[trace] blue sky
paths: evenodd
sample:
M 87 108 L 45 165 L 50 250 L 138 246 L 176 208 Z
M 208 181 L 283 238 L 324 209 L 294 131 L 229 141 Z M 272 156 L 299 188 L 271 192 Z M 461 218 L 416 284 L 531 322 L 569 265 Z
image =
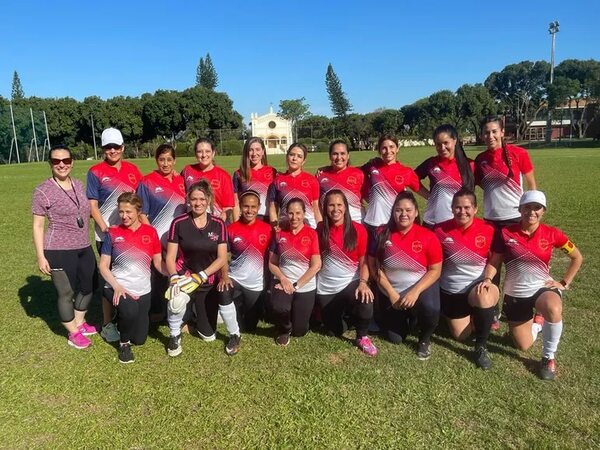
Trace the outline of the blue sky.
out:
M 556 60 L 600 58 L 600 0 L 443 1 L 409 0 L 383 1 L 294 0 L 266 1 L 123 1 L 116 2 L 34 1 L 7 2 L 3 5 L 0 32 L 0 95 L 9 98 L 13 71 L 18 70 L 26 95 L 45 97 L 73 97 L 80 100 L 92 95 L 108 98 L 119 95 L 137 96 L 160 89 L 182 90 L 193 85 L 199 58 L 209 52 L 219 75 L 218 91 L 226 91 L 234 102 L 234 106 L 248 121 L 251 112 L 265 113 L 272 103 L 276 110 L 281 99 L 305 97 L 313 114 L 331 115 L 324 83 L 327 64 L 331 62 L 356 112 L 365 113 L 381 107 L 397 108 L 442 89 L 454 90 L 464 83 L 483 82 L 489 74 L 517 61 L 550 59 L 550 37 L 547 31 L 549 21 L 559 20 L 561 28 L 557 36 Z

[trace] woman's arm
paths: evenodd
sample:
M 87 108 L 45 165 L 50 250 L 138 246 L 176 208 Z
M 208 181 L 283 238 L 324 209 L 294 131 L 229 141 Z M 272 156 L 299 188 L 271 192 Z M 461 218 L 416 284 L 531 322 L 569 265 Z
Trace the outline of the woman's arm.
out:
M 307 283 L 313 278 L 314 278 L 317 273 L 321 267 L 321 256 L 317 254 L 318 255 L 312 255 L 310 260 L 309 267 L 305 273 L 297 280 L 296 285 L 296 289 L 300 288 Z
M 233 215 L 232 221 L 234 222 L 240 219 L 240 208 L 238 195 L 236 194 L 234 198 L 234 202 Z
M 166 268 L 166 264 L 163 262 L 162 255 L 159 253 L 152 256 L 152 261 L 155 268 L 158 271 L 163 275 L 168 276 L 169 274 Z
M 534 172 L 532 169 L 531 171 L 525 174 L 523 174 L 528 190 L 533 190 L 537 189 L 537 184 L 535 179 Z
M 389 280 L 382 269 L 380 269 L 376 278 L 378 287 L 384 292 L 389 299 L 392 305 L 396 304 L 400 299 L 399 293 L 394 289 Z
M 293 294 L 294 290 L 293 286 L 290 280 L 284 275 L 279 266 L 279 256 L 273 252 L 270 252 L 269 263 L 269 269 L 272 274 L 279 280 L 279 283 L 274 286 L 276 289 L 280 289 L 289 294 Z
M 546 284 L 547 287 L 552 287 L 560 289 L 568 289 L 580 268 L 583 262 L 583 257 L 581 253 L 576 246 L 568 255 L 570 262 L 564 275 L 561 281 L 549 280 Z
M 483 289 L 488 290 L 492 284 L 492 280 L 498 271 L 502 262 L 503 258 L 503 254 L 499 253 L 492 252 L 488 260 L 483 273 L 484 278 L 482 282 L 478 284 L 476 290 L 477 294 L 483 293 Z
M 207 267 L 203 271 L 209 276 L 221 270 L 223 266 L 227 263 L 227 242 L 218 244 L 217 250 L 217 258 Z
M 277 202 L 273 201 L 272 200 L 269 204 L 269 217 L 270 223 L 273 228 L 278 228 L 278 206 Z
M 322 219 L 321 211 L 319 205 L 319 200 L 317 199 L 312 201 L 312 205 L 315 221 L 317 223 L 322 222 L 323 218 Z
M 34 213 L 33 218 L 33 239 L 36 255 L 38 267 L 41 272 L 47 275 L 51 274 L 51 269 L 47 260 L 45 257 L 43 249 L 44 233 L 45 216 L 35 215 Z
M 127 293 L 125 289 L 121 286 L 115 278 L 110 269 L 111 260 L 111 256 L 106 254 L 102 254 L 100 258 L 99 267 L 99 271 L 103 278 L 113 289 L 114 293 L 112 301 L 114 306 L 118 306 L 121 297 L 125 298 Z M 135 295 L 131 297 L 136 298 Z
M 175 275 L 178 273 L 177 270 L 176 259 L 178 251 L 178 247 L 179 247 L 177 243 L 167 242 L 167 248 L 165 260 L 166 269 L 169 276 Z
M 355 298 L 359 300 L 363 303 L 369 303 L 373 302 L 374 295 L 369 286 L 369 268 L 364 256 L 361 256 L 358 261 L 359 267 L 359 284 L 355 292 Z
M 104 220 L 98 206 L 98 201 L 90 198 L 89 202 L 91 210 L 91 216 L 96 224 L 102 232 L 106 233 L 108 229 L 108 226 Z
M 425 199 L 428 200 L 430 193 L 428 189 L 421 183 L 419 189 L 417 193 L 418 194 Z
M 416 284 L 411 287 L 401 299 L 398 304 L 399 308 L 409 309 L 413 307 L 421 293 L 430 287 L 440 278 L 442 267 L 442 262 L 430 265 L 427 270 L 427 271 Z

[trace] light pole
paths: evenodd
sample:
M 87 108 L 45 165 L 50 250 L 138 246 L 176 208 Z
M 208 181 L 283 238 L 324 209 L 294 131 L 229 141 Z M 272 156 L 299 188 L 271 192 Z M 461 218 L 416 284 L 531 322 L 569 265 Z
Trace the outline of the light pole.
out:
M 550 85 L 554 84 L 553 83 L 554 72 L 555 48 L 555 35 L 559 30 L 559 21 L 554 21 L 549 24 L 548 30 L 551 37 L 551 64 L 550 81 Z M 546 132 L 546 142 L 549 143 L 551 142 L 552 132 L 551 113 L 548 101 L 547 103 L 548 115 L 547 119 Z

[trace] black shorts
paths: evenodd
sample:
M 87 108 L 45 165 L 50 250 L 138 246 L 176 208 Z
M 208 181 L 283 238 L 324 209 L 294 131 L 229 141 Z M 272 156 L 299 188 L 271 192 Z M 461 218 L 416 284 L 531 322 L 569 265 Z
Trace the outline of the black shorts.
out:
M 523 298 L 515 297 L 508 295 L 504 295 L 503 306 L 503 310 L 506 316 L 506 319 L 510 322 L 525 322 L 531 320 L 534 314 L 535 304 L 540 295 L 548 291 L 556 293 L 562 298 L 562 292 L 555 288 L 550 288 L 542 287 L 530 297 Z
M 472 283 L 460 293 L 449 293 L 440 288 L 441 311 L 443 316 L 449 319 L 458 319 L 470 316 L 473 308 L 468 302 L 468 297 L 470 293 L 483 279 L 482 278 L 476 280 Z

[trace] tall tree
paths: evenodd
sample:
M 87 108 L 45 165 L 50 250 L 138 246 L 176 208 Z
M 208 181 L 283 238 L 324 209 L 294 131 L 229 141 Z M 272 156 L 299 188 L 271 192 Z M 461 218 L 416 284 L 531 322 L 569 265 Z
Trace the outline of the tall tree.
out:
M 297 125 L 298 121 L 310 116 L 310 105 L 305 103 L 305 97 L 300 98 L 296 99 L 281 100 L 279 104 L 279 109 L 278 116 L 288 120 L 291 122 L 292 130 L 292 138 L 294 142 L 298 139 Z
M 462 131 L 475 136 L 478 143 L 480 139 L 479 127 L 482 120 L 486 115 L 496 114 L 497 110 L 497 104 L 487 88 L 481 84 L 470 85 L 464 83 L 456 92 L 460 113 L 464 123 Z
M 22 99 L 25 97 L 21 82 L 18 74 L 15 70 L 13 76 L 12 85 L 11 98 L 13 101 Z
M 211 58 L 208 52 L 205 57 L 200 59 L 197 69 L 196 78 L 196 82 L 197 86 L 201 86 L 210 90 L 214 90 L 218 84 L 218 76 L 215 69 Z
M 333 69 L 331 63 L 328 64 L 325 80 L 326 87 L 332 111 L 336 117 L 345 117 L 348 112 L 352 110 L 352 107 L 347 97 L 342 88 L 341 82 Z

